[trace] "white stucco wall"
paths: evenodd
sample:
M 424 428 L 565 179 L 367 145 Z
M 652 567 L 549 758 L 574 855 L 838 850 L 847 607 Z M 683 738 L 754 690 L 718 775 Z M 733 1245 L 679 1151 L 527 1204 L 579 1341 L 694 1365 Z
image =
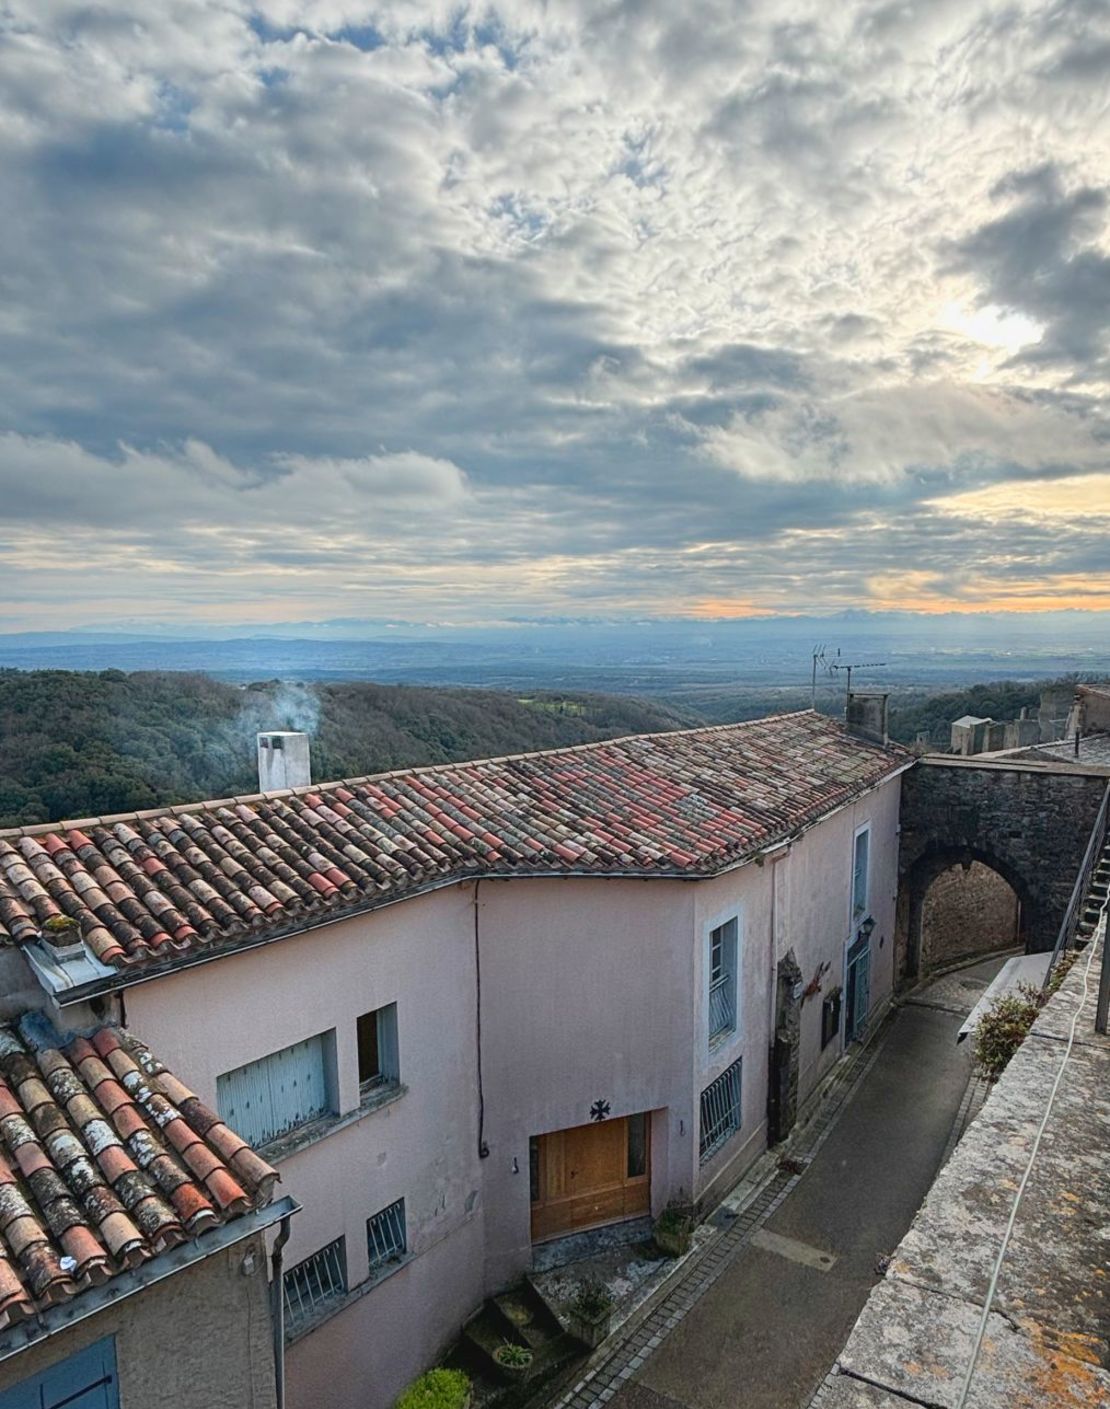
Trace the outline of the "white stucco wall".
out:
M 678 881 L 567 879 L 482 883 L 480 893 L 486 1134 L 491 1153 L 484 1163 L 488 1281 L 498 1286 L 530 1266 L 529 1137 L 587 1123 L 594 1100 L 608 1101 L 612 1118 L 643 1111 L 666 1112 L 653 1119 L 652 1190 L 657 1211 L 672 1196 L 690 1196 L 695 1161 L 691 1097 L 694 884 Z
M 359 1108 L 356 1023 L 358 1015 L 397 1002 L 401 1080 L 408 1089 L 400 1098 L 279 1161 L 284 1189 L 303 1203 L 284 1255 L 287 1268 L 344 1234 L 350 1287 L 367 1279 L 366 1219 L 404 1195 L 411 1261 L 289 1351 L 289 1408 L 388 1405 L 401 1385 L 425 1367 L 483 1298 L 481 1181 L 476 1146 L 475 1022 L 471 888 L 453 887 L 133 988 L 126 994 L 126 1020 L 204 1100 L 215 1108 L 217 1075 L 320 1032 L 335 1028 L 340 1114 Z M 344 1376 L 337 1376 L 335 1360 L 308 1345 L 336 1346 L 337 1339 L 346 1346 Z
M 344 1234 L 351 1287 L 367 1277 L 366 1218 L 404 1195 L 412 1259 L 289 1350 L 289 1409 L 386 1409 L 402 1385 L 431 1363 L 484 1297 L 530 1267 L 529 1137 L 585 1123 L 595 1099 L 609 1102 L 611 1116 L 653 1111 L 652 1194 L 657 1213 L 670 1198 L 718 1199 L 765 1146 L 772 992 L 777 961 L 792 947 L 807 982 L 828 961 L 823 990 L 844 982 L 844 955 L 851 931 L 852 840 L 859 824 L 871 822 L 872 1006 L 884 1003 L 892 988 L 899 780 L 893 780 L 815 827 L 771 858 L 705 881 L 569 879 L 481 881 L 478 894 L 486 1159 L 479 1156 L 474 881 L 131 988 L 126 995 L 126 1021 L 213 1107 L 218 1075 L 317 1033 L 335 1028 L 340 1112 L 358 1110 L 356 1021 L 359 1014 L 397 1002 L 402 1097 L 282 1160 L 283 1187 L 303 1203 L 286 1254 L 287 1267 Z M 736 1034 L 709 1052 L 708 930 L 735 914 L 739 920 L 739 1019 Z M 698 1103 L 703 1088 L 741 1054 L 744 1058 L 742 1130 L 702 1168 L 698 1160 Z M 839 1038 L 820 1053 L 820 994 L 803 1004 L 799 1094 L 803 1101 L 842 1050 Z

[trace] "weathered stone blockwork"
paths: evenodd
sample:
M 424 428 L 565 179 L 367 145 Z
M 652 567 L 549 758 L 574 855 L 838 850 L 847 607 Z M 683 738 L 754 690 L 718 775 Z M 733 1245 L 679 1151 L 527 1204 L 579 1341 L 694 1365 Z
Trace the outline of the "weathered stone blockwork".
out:
M 1031 953 L 1053 947 L 1107 782 L 1106 776 L 1062 765 L 1052 769 L 1036 763 L 978 761 L 936 757 L 923 760 L 903 778 L 900 864 L 899 962 L 904 975 L 919 971 L 924 898 L 933 880 L 955 863 L 978 861 L 998 872 L 1013 888 L 1021 902 L 1026 946 Z
M 922 937 L 921 968 L 925 971 L 974 954 L 993 952 L 1019 943 L 1019 904 L 1015 892 L 999 874 L 976 860 L 966 866 L 958 864 L 941 873 L 931 886 L 925 899 Z

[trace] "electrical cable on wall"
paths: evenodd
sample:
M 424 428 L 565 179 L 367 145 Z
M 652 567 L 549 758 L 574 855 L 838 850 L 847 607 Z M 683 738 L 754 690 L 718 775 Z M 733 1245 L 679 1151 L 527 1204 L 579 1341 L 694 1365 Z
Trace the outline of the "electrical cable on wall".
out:
M 1072 1018 L 1064 1055 L 1054 1081 L 1021 1181 L 1014 1197 L 1011 1210 L 991 1276 L 975 1340 L 959 1396 L 953 1409 L 965 1409 L 984 1337 L 1002 1266 L 1016 1222 L 1017 1213 L 1028 1183 L 1074 1043 L 1076 1027 L 1089 995 L 1089 975 L 1096 947 L 1092 939 L 1083 973 L 1083 991 Z M 1108 942 L 1104 931 L 1103 943 Z

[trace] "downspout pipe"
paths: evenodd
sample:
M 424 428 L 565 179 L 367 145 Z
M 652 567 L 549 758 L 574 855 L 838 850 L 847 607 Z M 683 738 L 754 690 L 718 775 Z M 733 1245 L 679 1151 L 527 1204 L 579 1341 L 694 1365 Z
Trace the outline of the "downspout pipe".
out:
M 274 1368 L 275 1372 L 275 1399 L 276 1409 L 285 1409 L 284 1318 L 283 1272 L 283 1249 L 290 1236 L 291 1214 L 282 1218 L 271 1253 L 271 1282 Z

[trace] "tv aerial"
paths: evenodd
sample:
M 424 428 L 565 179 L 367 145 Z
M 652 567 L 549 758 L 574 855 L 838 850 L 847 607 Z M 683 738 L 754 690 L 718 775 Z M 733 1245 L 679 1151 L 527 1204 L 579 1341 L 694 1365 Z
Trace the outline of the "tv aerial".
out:
M 816 689 L 818 666 L 828 675 L 834 676 L 841 671 L 846 672 L 846 694 L 850 693 L 852 670 L 883 667 L 888 663 L 880 661 L 860 662 L 849 662 L 841 660 L 841 648 L 836 648 L 835 655 L 831 654 L 832 648 L 822 643 L 814 646 L 812 657 L 811 688 L 811 707 L 816 709 Z

